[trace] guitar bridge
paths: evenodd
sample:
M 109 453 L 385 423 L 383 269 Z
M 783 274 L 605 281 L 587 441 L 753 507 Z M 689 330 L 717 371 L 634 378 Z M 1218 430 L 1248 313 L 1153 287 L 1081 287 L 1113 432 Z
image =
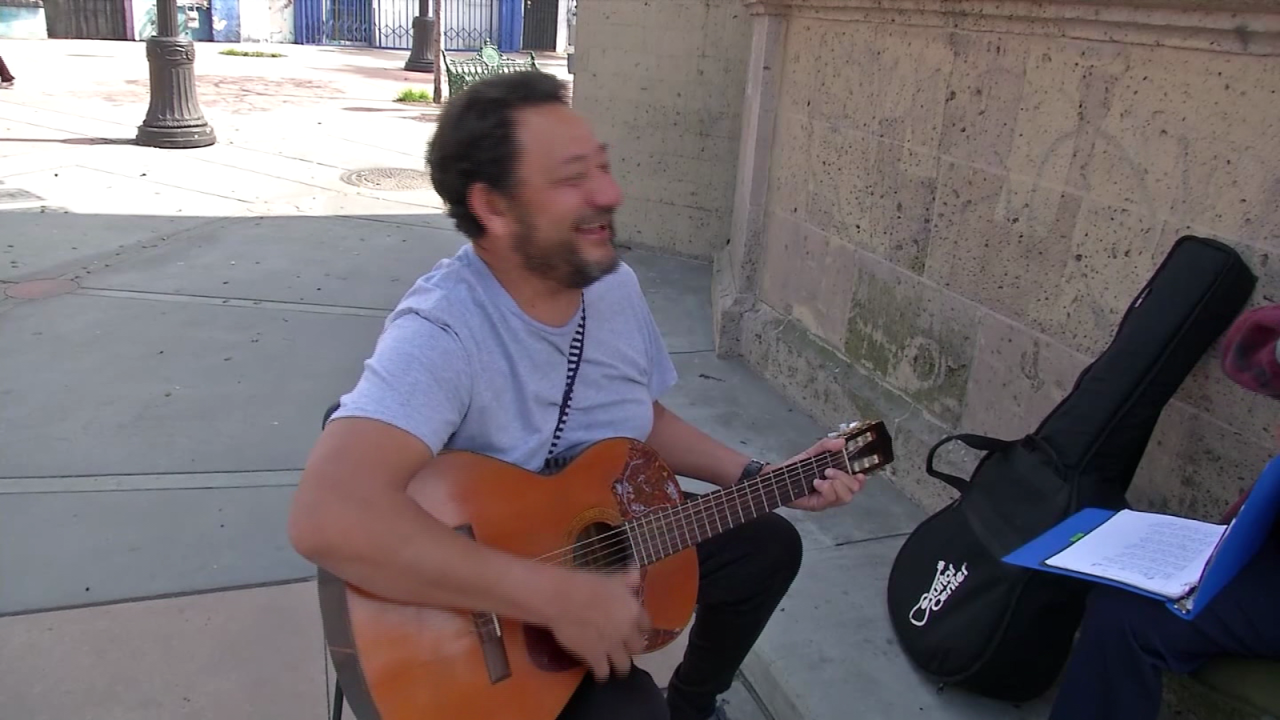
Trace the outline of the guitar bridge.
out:
M 501 623 L 495 614 L 486 612 L 473 612 L 472 615 L 481 647 L 486 667 L 491 684 L 496 684 L 510 677 L 512 673 L 509 658 L 502 637 Z M 475 535 L 471 525 L 463 525 L 454 529 L 474 541 Z

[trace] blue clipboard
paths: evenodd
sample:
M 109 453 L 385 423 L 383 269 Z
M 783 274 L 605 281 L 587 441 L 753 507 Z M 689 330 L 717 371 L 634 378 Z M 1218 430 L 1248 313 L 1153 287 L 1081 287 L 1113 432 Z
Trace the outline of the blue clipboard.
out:
M 1280 506 L 1280 456 L 1268 463 L 1210 558 L 1196 588 L 1184 598 L 1173 600 L 1124 583 L 1047 565 L 1046 560 L 1056 555 L 1081 537 L 1093 531 L 1114 515 L 1115 511 L 1088 507 L 1076 513 L 1042 535 L 1003 558 L 1004 562 L 1046 572 L 1052 572 L 1118 588 L 1161 601 L 1176 615 L 1188 620 L 1194 619 L 1254 556 L 1268 537 Z

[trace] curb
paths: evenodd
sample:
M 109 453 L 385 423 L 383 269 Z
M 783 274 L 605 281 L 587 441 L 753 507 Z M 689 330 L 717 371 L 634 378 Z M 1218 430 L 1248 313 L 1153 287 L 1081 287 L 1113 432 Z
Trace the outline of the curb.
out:
M 772 670 L 773 664 L 758 650 L 754 649 L 749 652 L 740 669 L 740 673 L 748 688 L 769 718 L 773 720 L 810 720 L 807 713 L 801 708 Z

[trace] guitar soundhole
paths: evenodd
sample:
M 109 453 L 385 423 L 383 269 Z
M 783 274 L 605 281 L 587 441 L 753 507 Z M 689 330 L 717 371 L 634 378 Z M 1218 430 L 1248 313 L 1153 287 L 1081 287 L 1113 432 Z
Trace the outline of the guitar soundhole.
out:
M 633 563 L 632 549 L 626 531 L 609 524 L 600 522 L 586 525 L 575 538 L 574 545 L 573 566 L 580 568 L 594 570 L 607 570 L 616 569 Z
M 625 531 L 607 523 L 600 522 L 587 525 L 574 537 L 572 563 L 575 568 L 603 571 L 619 568 L 633 563 L 632 549 Z M 531 662 L 540 670 L 546 672 L 562 672 L 581 666 L 580 662 L 561 648 L 551 633 L 544 629 L 526 625 L 524 629 L 525 641 Z

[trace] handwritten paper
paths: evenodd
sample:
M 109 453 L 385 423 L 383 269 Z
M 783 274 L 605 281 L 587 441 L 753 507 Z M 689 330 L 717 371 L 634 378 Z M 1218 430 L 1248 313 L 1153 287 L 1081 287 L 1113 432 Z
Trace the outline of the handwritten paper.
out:
M 1153 513 L 1122 510 L 1096 529 L 1061 552 L 1045 561 L 1049 565 L 1123 583 L 1174 600 L 1182 598 L 1198 584 L 1210 559 L 1222 537 L 1225 527 L 1192 519 Z

